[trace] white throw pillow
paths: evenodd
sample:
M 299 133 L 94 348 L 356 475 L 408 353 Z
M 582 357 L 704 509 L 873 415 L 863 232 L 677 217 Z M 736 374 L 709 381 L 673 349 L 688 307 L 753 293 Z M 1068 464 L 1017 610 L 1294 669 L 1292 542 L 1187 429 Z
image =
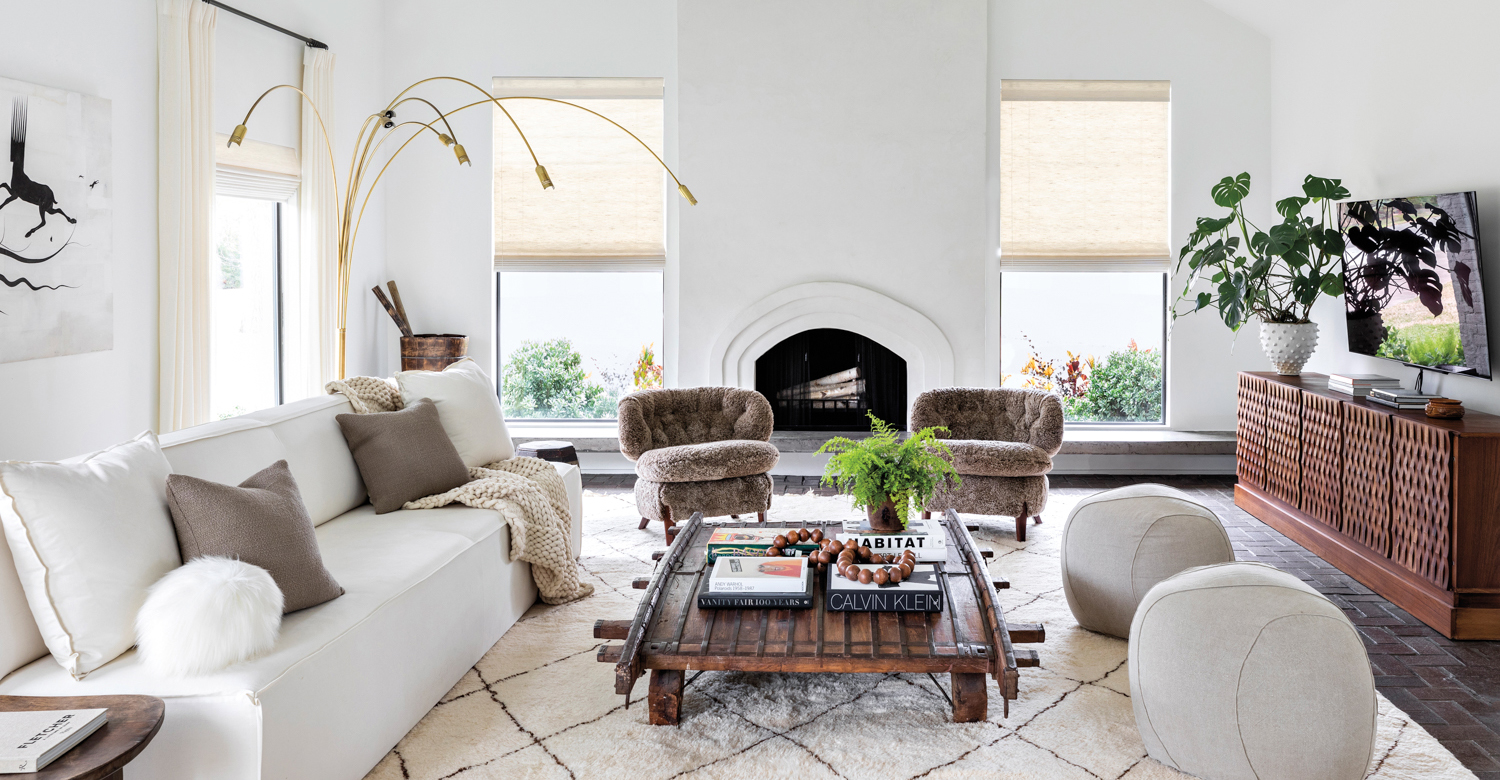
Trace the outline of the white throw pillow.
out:
M 269 652 L 276 644 L 282 620 L 284 596 L 266 569 L 224 556 L 199 557 L 168 573 L 150 589 L 136 620 L 139 654 L 145 667 L 160 675 L 174 677 L 211 673 Z
M 481 466 L 491 462 L 513 458 L 515 451 L 494 386 L 489 378 L 472 359 L 464 359 L 450 365 L 440 372 L 428 371 L 406 371 L 395 374 L 403 404 L 408 406 L 423 398 L 429 398 L 436 406 L 443 427 L 467 467 Z
M 171 470 L 153 433 L 147 432 L 125 443 L 84 457 L 58 463 L 0 462 L 0 489 L 9 499 L 0 501 L 0 517 L 28 603 L 49 651 L 76 680 L 109 662 L 135 644 L 134 621 L 150 586 L 182 562 L 166 498 L 166 479 Z

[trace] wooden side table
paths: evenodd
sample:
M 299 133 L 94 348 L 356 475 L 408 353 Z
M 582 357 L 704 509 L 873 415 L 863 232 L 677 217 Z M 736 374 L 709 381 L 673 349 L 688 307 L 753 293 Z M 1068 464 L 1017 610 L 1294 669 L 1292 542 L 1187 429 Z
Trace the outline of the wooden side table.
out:
M 147 746 L 159 730 L 164 718 L 164 702 L 157 697 L 139 696 L 21 697 L 0 695 L 0 712 L 47 711 L 106 708 L 108 722 L 82 742 L 37 773 L 14 776 L 34 780 L 123 780 L 125 766 Z

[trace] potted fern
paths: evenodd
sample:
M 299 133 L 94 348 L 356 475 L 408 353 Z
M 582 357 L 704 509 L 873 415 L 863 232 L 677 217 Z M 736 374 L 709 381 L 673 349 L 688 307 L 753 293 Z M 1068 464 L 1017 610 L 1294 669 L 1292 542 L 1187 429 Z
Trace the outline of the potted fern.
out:
M 860 441 L 838 436 L 825 442 L 817 452 L 832 455 L 826 466 L 822 484 L 832 484 L 841 494 L 850 496 L 856 507 L 866 509 L 872 531 L 899 532 L 905 528 L 913 503 L 923 507 L 941 484 L 957 485 L 962 481 L 949 461 L 951 450 L 937 436 L 938 432 L 947 432 L 946 428 L 938 426 L 921 429 L 902 441 L 895 428 L 870 413 L 872 435 Z

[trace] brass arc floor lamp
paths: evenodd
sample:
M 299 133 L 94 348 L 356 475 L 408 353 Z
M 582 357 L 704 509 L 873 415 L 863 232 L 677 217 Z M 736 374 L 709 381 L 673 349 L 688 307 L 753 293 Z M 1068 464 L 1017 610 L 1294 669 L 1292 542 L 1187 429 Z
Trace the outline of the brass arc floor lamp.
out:
M 543 189 L 553 188 L 553 184 L 546 169 L 540 162 L 521 128 L 501 102 L 512 100 L 537 100 L 563 104 L 594 115 L 611 124 L 635 140 L 653 156 L 677 185 L 678 192 L 693 205 L 697 204 L 695 197 L 653 150 L 631 131 L 599 113 L 579 105 L 558 99 L 527 96 L 495 97 L 476 84 L 460 78 L 441 76 L 419 80 L 398 93 L 383 110 L 366 117 L 356 138 L 345 185 L 341 191 L 331 140 L 318 108 L 307 94 L 297 87 L 283 84 L 268 89 L 252 104 L 243 122 L 235 128 L 228 141 L 231 147 L 245 140 L 249 119 L 263 99 L 276 90 L 289 89 L 299 93 L 313 111 L 326 146 L 333 177 L 338 220 L 337 241 L 337 281 L 338 379 L 345 378 L 345 344 L 353 248 L 369 197 L 392 162 L 417 138 L 430 131 L 443 145 L 452 147 L 459 165 L 472 165 L 447 117 L 474 107 L 491 104 L 499 108 L 520 135 L 535 164 L 535 170 Z M 484 95 L 484 99 L 462 105 L 445 112 L 427 99 L 410 94 L 420 86 L 435 81 L 451 81 L 469 86 Z M 377 161 L 377 152 L 399 129 L 411 127 L 413 132 L 385 160 L 367 185 L 365 176 Z M 396 110 L 409 101 L 430 107 L 435 116 L 431 121 L 397 121 Z

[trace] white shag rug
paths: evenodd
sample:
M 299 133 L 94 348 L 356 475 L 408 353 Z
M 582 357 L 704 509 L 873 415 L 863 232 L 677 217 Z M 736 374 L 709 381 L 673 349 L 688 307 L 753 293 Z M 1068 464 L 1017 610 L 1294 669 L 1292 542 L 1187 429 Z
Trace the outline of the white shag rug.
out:
M 591 597 L 562 606 L 535 605 L 381 762 L 366 780 L 518 778 L 733 778 L 893 778 L 970 778 L 1150 780 L 1188 777 L 1147 757 L 1133 720 L 1126 666 L 1127 642 L 1078 628 L 1063 598 L 1058 558 L 1061 525 L 1079 496 L 1054 494 L 1042 525 L 1030 527 L 1028 543 L 1015 543 L 1013 521 L 980 517 L 979 546 L 991 547 L 1012 588 L 999 592 L 1009 621 L 1045 623 L 1048 641 L 1038 646 L 1042 667 L 1021 669 L 1020 696 L 1006 718 L 992 677 L 987 722 L 952 724 L 949 705 L 927 676 L 907 674 L 805 675 L 707 672 L 686 688 L 680 726 L 658 727 L 647 724 L 646 677 L 640 678 L 627 711 L 613 689 L 614 666 L 595 661 L 594 620 L 632 618 L 640 594 L 630 582 L 653 571 L 652 552 L 665 546 L 660 523 L 640 531 L 631 494 L 585 493 L 583 564 L 597 592 Z M 1475 777 L 1426 731 L 1381 696 L 1377 747 L 1370 777 L 1382 780 L 1444 780 Z M 770 518 L 795 522 L 843 517 L 851 510 L 841 498 L 796 495 L 775 497 Z

